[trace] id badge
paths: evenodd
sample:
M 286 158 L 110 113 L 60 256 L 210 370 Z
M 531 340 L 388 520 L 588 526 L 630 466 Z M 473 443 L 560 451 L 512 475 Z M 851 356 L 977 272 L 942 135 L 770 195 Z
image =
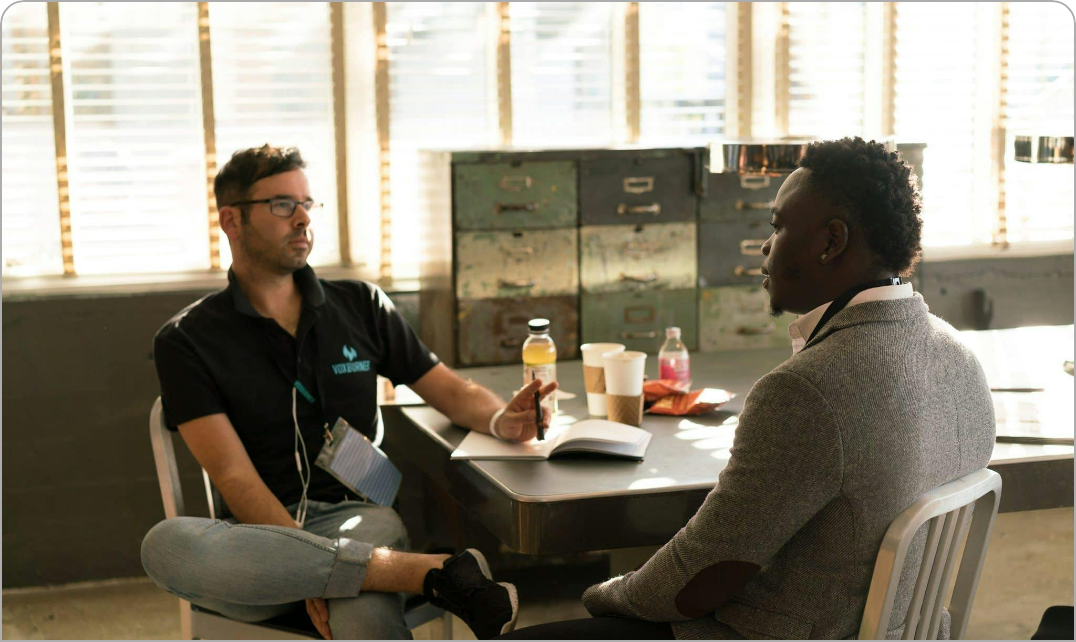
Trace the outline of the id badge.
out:
M 384 506 L 392 506 L 403 476 L 388 457 L 364 435 L 353 428 L 342 416 L 336 422 L 314 464 L 326 471 L 346 487 L 365 500 Z

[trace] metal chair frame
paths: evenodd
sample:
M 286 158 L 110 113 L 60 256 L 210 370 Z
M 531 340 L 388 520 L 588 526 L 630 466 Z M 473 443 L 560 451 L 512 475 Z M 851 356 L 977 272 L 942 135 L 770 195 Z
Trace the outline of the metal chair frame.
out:
M 970 510 L 972 517 L 956 582 L 948 607 L 951 617 L 950 639 L 963 639 L 1000 501 L 1002 483 L 1000 474 L 985 468 L 931 490 L 899 515 L 888 529 L 879 551 L 858 637 L 862 639 L 885 639 L 895 597 L 909 546 L 920 527 L 929 520 L 929 524 L 922 562 L 915 580 L 914 591 L 905 619 L 903 639 L 937 639 L 945 598 L 956 563 L 964 525 Z
M 180 600 L 181 636 L 185 639 L 251 639 L 300 640 L 321 639 L 317 635 L 309 631 L 281 626 L 268 622 L 250 623 L 233 620 L 217 613 L 199 608 L 184 600 Z M 158 397 L 154 403 L 149 417 L 149 431 L 166 519 L 186 515 L 184 501 L 175 454 L 173 434 L 165 424 L 161 399 Z M 441 639 L 452 639 L 452 615 L 422 599 L 413 598 L 403 616 L 409 630 L 437 619 L 442 621 Z M 220 513 L 222 499 L 203 468 L 202 472 L 211 519 Z

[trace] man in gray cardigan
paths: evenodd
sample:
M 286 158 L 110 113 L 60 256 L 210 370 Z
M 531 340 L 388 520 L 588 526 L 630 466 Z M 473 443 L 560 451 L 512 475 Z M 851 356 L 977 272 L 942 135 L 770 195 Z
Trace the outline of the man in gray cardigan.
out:
M 996 423 L 984 372 L 975 357 L 957 341 L 953 328 L 928 312 L 924 299 L 896 276 L 910 273 L 921 252 L 920 200 L 910 167 L 880 144 L 857 138 L 811 144 L 797 169 L 780 188 L 772 212 L 773 233 L 763 246 L 765 282 L 774 315 L 786 311 L 802 314 L 792 325 L 793 356 L 755 384 L 746 398 L 727 467 L 695 516 L 641 568 L 587 589 L 582 601 L 593 618 L 531 627 L 507 636 L 521 638 L 846 638 L 857 634 L 875 561 L 885 531 L 896 516 L 929 490 L 987 465 L 992 451 Z M 899 638 L 910 595 L 910 582 L 902 582 L 889 632 Z M 918 569 L 926 527 L 913 544 L 904 573 Z

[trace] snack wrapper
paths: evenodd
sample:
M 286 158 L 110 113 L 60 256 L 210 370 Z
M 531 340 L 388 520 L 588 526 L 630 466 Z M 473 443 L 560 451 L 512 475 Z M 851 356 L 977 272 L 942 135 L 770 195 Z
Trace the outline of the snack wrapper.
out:
M 643 387 L 645 402 L 652 403 L 662 398 L 672 395 L 680 395 L 688 392 L 690 388 L 690 381 L 680 381 L 672 379 L 646 380 Z
M 733 395 L 726 390 L 711 388 L 702 389 L 681 394 L 674 394 L 665 396 L 659 399 L 647 410 L 650 414 L 683 416 L 701 415 L 715 410 L 732 399 Z

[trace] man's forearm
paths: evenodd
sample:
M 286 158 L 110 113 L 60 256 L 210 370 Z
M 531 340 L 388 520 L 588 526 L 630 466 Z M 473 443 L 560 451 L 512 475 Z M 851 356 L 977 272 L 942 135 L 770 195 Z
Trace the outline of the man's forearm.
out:
M 250 479 L 233 478 L 221 481 L 217 486 L 233 515 L 242 523 L 272 525 L 291 527 L 297 526 L 294 518 L 260 478 Z
M 505 407 L 505 402 L 497 395 L 483 386 L 472 381 L 467 381 L 461 393 L 459 403 L 454 404 L 453 412 L 449 417 L 453 423 L 479 432 L 488 433 L 490 420 L 497 411 Z

